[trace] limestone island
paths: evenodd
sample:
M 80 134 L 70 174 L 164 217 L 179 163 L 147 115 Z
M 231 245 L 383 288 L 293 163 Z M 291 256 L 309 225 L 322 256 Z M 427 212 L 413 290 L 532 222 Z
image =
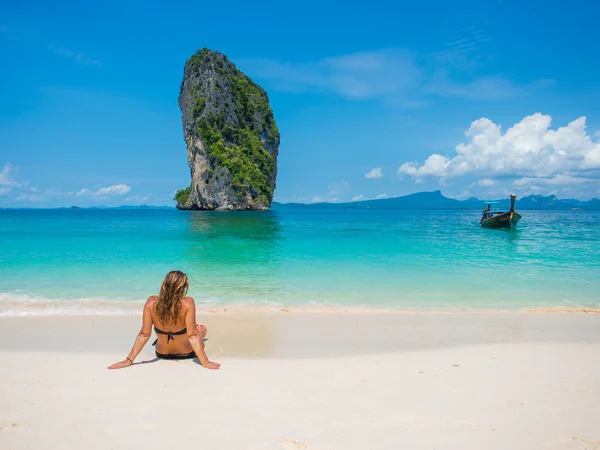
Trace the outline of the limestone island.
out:
M 186 61 L 179 98 L 184 136 L 188 152 L 188 162 L 191 173 L 191 185 L 175 194 L 178 209 L 187 210 L 265 210 L 270 207 L 276 185 L 277 163 L 280 136 L 266 92 L 238 69 L 224 54 L 204 48 L 198 51 Z

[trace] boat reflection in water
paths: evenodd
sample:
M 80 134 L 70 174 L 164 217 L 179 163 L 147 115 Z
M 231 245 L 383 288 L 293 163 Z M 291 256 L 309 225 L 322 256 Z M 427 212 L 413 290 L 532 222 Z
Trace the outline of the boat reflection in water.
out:
M 515 211 L 515 205 L 516 195 L 512 194 L 510 196 L 510 209 L 507 210 L 500 207 L 492 208 L 492 204 L 499 204 L 499 202 L 487 202 L 487 207 L 482 212 L 482 217 L 480 220 L 480 226 L 487 228 L 506 228 L 508 229 L 515 228 L 521 217 L 521 215 Z

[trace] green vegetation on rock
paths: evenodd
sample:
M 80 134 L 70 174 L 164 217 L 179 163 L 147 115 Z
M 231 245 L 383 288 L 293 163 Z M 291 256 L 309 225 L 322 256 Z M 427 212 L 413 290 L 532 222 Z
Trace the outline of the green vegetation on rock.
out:
M 257 132 L 247 128 L 237 129 L 227 125 L 222 125 L 220 117 L 208 116 L 199 122 L 199 132 L 206 145 L 207 156 L 219 165 L 226 167 L 230 171 L 232 187 L 236 190 L 238 198 L 246 195 L 248 186 L 254 187 L 258 193 L 256 200 L 268 204 L 273 195 L 273 189 L 270 184 L 268 174 L 274 170 L 274 158 L 264 149 Z
M 178 190 L 175 194 L 174 199 L 177 203 L 182 205 L 186 205 L 190 203 L 190 199 L 191 187 L 188 186 L 187 188 L 180 190 Z
M 231 185 L 239 199 L 243 199 L 249 191 L 256 203 L 269 205 L 273 197 L 273 186 L 270 177 L 275 171 L 276 157 L 268 152 L 264 142 L 279 142 L 280 137 L 266 93 L 257 85 L 220 55 L 207 49 L 196 51 L 189 63 L 193 71 L 198 71 L 202 65 L 210 65 L 221 78 L 214 81 L 218 91 L 222 92 L 225 85 L 233 99 L 233 110 L 237 119 L 232 121 L 231 114 L 225 115 L 231 110 L 229 102 L 225 100 L 221 103 L 213 102 L 209 111 L 203 114 L 203 110 L 206 105 L 206 99 L 199 86 L 195 89 L 197 97 L 193 99 L 191 107 L 193 117 L 197 119 L 198 131 L 205 145 L 206 153 L 212 167 L 223 166 L 229 170 L 231 177 Z
M 202 112 L 206 103 L 206 98 L 204 97 L 196 97 L 193 104 L 192 109 L 192 113 L 194 117 L 198 117 Z

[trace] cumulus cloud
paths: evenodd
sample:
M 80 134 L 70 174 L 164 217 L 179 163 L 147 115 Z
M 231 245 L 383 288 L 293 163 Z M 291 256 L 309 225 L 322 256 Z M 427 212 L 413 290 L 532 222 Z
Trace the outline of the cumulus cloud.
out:
M 432 154 L 421 165 L 417 162 L 408 162 L 401 165 L 398 170 L 399 175 L 407 175 L 419 180 L 426 178 L 437 178 L 442 181 L 467 176 L 485 176 L 473 185 L 483 187 L 493 186 L 499 178 L 511 178 L 516 187 L 527 185 L 561 185 L 577 183 L 583 184 L 585 179 L 596 183 L 600 178 L 600 143 L 586 133 L 586 117 L 581 117 L 562 127 L 551 129 L 551 116 L 536 113 L 523 119 L 503 133 L 500 126 L 485 117 L 475 121 L 465 133 L 466 142 L 457 144 L 455 156 Z
M 131 191 L 131 187 L 127 185 L 123 184 L 119 184 L 108 187 L 101 188 L 95 191 L 90 189 L 84 188 L 74 193 L 75 196 L 80 197 L 85 197 L 102 199 L 106 199 L 110 197 L 115 197 L 125 195 Z
M 382 168 L 375 168 L 371 170 L 368 172 L 364 174 L 365 178 L 370 179 L 379 179 L 383 177 L 383 175 Z
M 364 200 L 365 198 L 365 196 L 361 194 L 352 198 L 352 201 L 357 201 Z
M 11 188 L 0 188 L 0 196 L 3 196 L 9 194 L 11 192 Z
M 101 196 L 114 196 L 127 194 L 131 189 L 131 187 L 123 184 L 120 184 L 112 186 L 106 188 L 102 188 L 97 191 L 96 195 Z
M 383 193 L 378 195 L 377 194 L 376 199 L 383 199 L 388 198 L 388 195 L 386 193 Z

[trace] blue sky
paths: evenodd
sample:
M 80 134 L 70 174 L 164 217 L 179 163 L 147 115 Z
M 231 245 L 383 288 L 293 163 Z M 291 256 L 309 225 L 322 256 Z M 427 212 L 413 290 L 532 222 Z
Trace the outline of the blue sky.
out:
M 172 193 L 190 182 L 177 99 L 185 61 L 196 49 L 207 47 L 222 52 L 268 91 L 281 133 L 277 201 L 337 201 L 402 195 L 417 191 L 441 189 L 447 196 L 460 197 L 536 193 L 583 198 L 600 197 L 600 84 L 597 50 L 600 34 L 596 21 L 600 7 L 595 1 L 534 0 L 382 2 L 220 2 L 106 1 L 102 3 L 68 2 L 7 1 L 0 9 L 0 206 L 52 207 L 73 205 L 172 204 Z

